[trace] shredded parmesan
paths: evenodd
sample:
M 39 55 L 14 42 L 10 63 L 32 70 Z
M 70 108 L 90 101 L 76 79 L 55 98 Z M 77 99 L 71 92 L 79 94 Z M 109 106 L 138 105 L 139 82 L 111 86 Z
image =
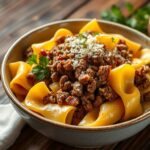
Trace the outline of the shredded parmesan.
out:
M 80 36 L 71 36 L 66 38 L 65 41 L 65 45 L 66 43 L 69 48 L 70 46 L 70 50 L 69 51 L 74 54 L 75 54 L 75 59 L 73 61 L 73 65 L 75 68 L 78 64 L 80 58 L 82 58 L 87 55 L 90 55 L 102 53 L 104 50 L 104 45 L 102 44 L 97 43 L 96 38 L 97 37 L 91 34 L 85 33 L 84 33 L 80 39 Z

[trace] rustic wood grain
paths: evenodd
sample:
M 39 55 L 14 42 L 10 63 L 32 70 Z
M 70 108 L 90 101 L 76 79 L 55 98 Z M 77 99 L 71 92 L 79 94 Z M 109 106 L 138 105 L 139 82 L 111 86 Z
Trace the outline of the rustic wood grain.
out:
M 43 1 L 37 0 L 29 0 L 31 1 L 24 0 L 20 0 L 15 3 L 9 7 L 6 4 L 6 10 L 3 10 L 0 14 L 0 43 L 1 47 L 0 56 L 0 63 L 5 53 L 10 46 L 17 38 L 25 33 L 30 30 L 34 28 L 49 22 L 52 21 L 57 20 L 64 19 L 78 7 L 80 7 L 85 3 L 89 1 L 85 0 L 79 0 L 73 1 L 63 0 L 48 0 L 50 1 L 44 0 Z
M 129 14 L 125 8 L 123 7 L 126 2 L 129 1 L 132 5 L 133 3 L 134 9 L 135 10 L 136 10 L 148 2 L 150 1 L 148 0 L 129 0 L 131 1 L 127 0 L 110 0 L 106 2 L 106 0 L 93 0 L 91 1 L 79 9 L 69 16 L 69 18 L 98 18 L 99 20 L 100 16 L 100 13 L 105 10 L 109 8 L 114 4 L 116 4 L 120 6 L 122 11 L 125 16 L 129 16 Z
M 14 41 L 20 36 L 30 30 L 36 27 L 49 22 L 52 21 L 69 18 L 99 18 L 102 11 L 109 8 L 113 4 L 118 4 L 122 7 L 124 1 L 114 0 L 108 0 L 110 1 L 102 0 L 48 0 L 15 0 L 0 0 L 0 47 L 1 45 L 0 52 L 0 65 L 2 60 L 2 59 L 7 50 Z M 81 150 L 78 148 L 74 148 L 54 141 L 42 135 L 27 125 L 22 129 L 22 130 L 20 135 L 16 141 L 9 149 L 12 150 L 47 150 L 51 149 L 62 150 L 67 150 L 71 149 L 76 150 Z M 132 150 L 134 149 L 139 150 L 145 150 L 150 149 L 150 126 L 138 134 L 128 139 L 121 142 L 99 148 L 103 150 L 127 150 L 125 149 Z M 4 91 L 0 81 L 0 103 L 8 103 L 8 99 Z M 146 0 L 130 0 L 134 5 L 135 9 L 140 7 L 148 1 Z M 123 13 L 127 16 L 129 15 L 124 8 L 122 9 Z M 97 149 L 90 149 L 93 150 L 99 150 Z

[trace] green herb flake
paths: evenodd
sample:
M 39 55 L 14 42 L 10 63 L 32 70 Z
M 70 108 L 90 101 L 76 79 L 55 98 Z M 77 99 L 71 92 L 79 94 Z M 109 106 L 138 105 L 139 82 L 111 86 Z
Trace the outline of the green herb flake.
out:
M 122 13 L 120 8 L 116 5 L 113 5 L 110 9 L 105 11 L 101 13 L 101 17 L 102 19 L 111 21 L 120 23 L 128 26 L 138 30 L 144 33 L 148 33 L 148 29 L 147 28 L 148 24 L 148 20 L 150 16 L 150 3 L 149 3 L 145 6 L 135 11 L 134 12 L 134 8 L 132 4 L 128 2 L 126 3 L 125 3 L 124 7 L 126 7 L 131 14 L 129 18 L 124 17 L 123 13 Z
M 127 25 L 140 31 L 144 33 L 148 33 L 148 29 L 147 28 L 148 24 L 148 20 L 150 16 L 150 2 L 149 4 L 141 8 L 134 12 L 130 18 L 126 20 L 126 25 Z
M 31 72 L 34 74 L 37 81 L 41 81 L 48 78 L 49 76 L 50 78 L 50 72 L 48 67 L 47 66 L 49 62 L 48 58 L 43 56 L 42 55 L 39 59 L 39 63 L 37 63 L 37 56 L 35 55 L 31 55 L 33 56 L 29 57 L 27 61 L 30 65 L 35 64 L 37 65 L 33 67 Z
M 126 2 L 125 5 L 126 9 L 127 7 L 128 12 L 132 13 L 134 9 L 133 4 L 129 3 L 131 2 Z
M 47 68 L 43 68 L 42 66 L 36 65 L 38 66 L 33 67 L 32 72 L 35 76 L 37 81 L 41 81 L 49 77 L 50 75 L 49 69 Z
M 124 24 L 125 22 L 125 18 L 122 13 L 120 8 L 116 5 L 112 5 L 110 9 L 110 10 L 103 11 L 101 14 L 101 18 L 105 20 L 107 20 L 120 23 Z
M 48 65 L 49 61 L 47 57 L 41 56 L 39 59 L 39 65 L 43 67 L 46 67 Z
M 98 32 L 94 32 L 93 35 L 96 36 L 101 34 Z
M 115 42 L 115 38 L 113 36 L 112 38 L 112 42 Z
M 79 34 L 78 37 L 80 41 L 80 42 L 83 46 L 85 49 L 87 47 L 86 43 L 87 39 L 87 37 L 82 34 Z
M 34 55 L 32 55 L 28 58 L 27 63 L 31 65 L 33 64 L 37 64 L 37 56 L 33 54 Z

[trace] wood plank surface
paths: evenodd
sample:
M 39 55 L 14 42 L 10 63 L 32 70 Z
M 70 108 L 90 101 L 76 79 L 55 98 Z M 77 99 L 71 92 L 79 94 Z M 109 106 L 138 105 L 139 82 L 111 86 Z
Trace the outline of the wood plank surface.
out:
M 41 0 L 43 1 L 37 0 L 0 0 L 0 59 L 0 65 L 2 60 L 5 53 L 12 43 L 20 36 L 32 29 L 39 26 L 52 21 L 70 18 L 99 18 L 102 11 L 108 9 L 112 5 L 118 3 L 121 7 L 125 1 L 113 0 L 105 1 L 107 0 Z M 78 148 L 74 148 L 54 141 L 42 135 L 27 125 L 22 129 L 22 130 L 20 135 L 15 142 L 9 149 L 12 150 L 53 150 L 67 150 L 71 149 L 76 150 L 81 150 Z M 141 132 L 134 136 L 128 139 L 121 142 L 99 148 L 103 150 L 135 150 L 146 150 L 150 149 L 150 126 Z M 0 103 L 8 103 L 8 100 L 0 81 Z M 145 0 L 130 0 L 130 2 L 134 4 L 135 9 L 137 9 L 149 1 Z M 125 9 L 121 9 L 127 17 L 129 15 Z M 99 150 L 97 149 L 90 149 L 93 150 Z
M 129 15 L 126 9 L 123 8 L 123 6 L 126 1 L 127 0 L 110 0 L 106 2 L 106 0 L 91 0 L 91 1 L 79 9 L 69 16 L 69 18 L 98 18 L 99 20 L 100 16 L 100 13 L 105 10 L 111 7 L 111 5 L 116 4 L 117 4 L 121 7 L 122 11 L 126 17 L 127 16 Z M 134 10 L 136 10 L 148 2 L 150 0 L 130 0 L 130 3 L 133 4 L 134 8 Z

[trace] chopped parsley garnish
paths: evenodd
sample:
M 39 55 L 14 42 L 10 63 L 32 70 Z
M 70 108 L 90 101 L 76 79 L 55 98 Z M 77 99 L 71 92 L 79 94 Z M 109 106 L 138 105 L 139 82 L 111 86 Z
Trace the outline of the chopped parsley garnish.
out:
M 46 67 L 48 65 L 49 61 L 47 57 L 41 56 L 39 59 L 39 65 L 43 67 Z
M 33 55 L 29 57 L 27 61 L 27 63 L 31 64 L 29 65 L 35 64 L 37 65 L 33 67 L 31 72 L 35 75 L 36 80 L 39 81 L 46 79 L 49 77 L 50 77 L 50 71 L 48 67 L 47 66 L 49 62 L 48 58 L 43 56 L 42 55 L 39 59 L 39 63 L 37 63 L 37 56 L 35 55 Z
M 125 24 L 125 18 L 122 13 L 120 8 L 116 5 L 112 5 L 110 9 L 102 12 L 101 15 L 102 19 L 111 21 L 116 22 L 123 24 Z
M 112 42 L 115 42 L 115 38 L 113 36 L 112 38 Z
M 37 81 L 40 81 L 46 79 L 50 76 L 50 73 L 48 68 L 43 68 L 42 66 L 38 65 L 34 67 L 33 66 L 32 72 L 35 76 Z
M 110 9 L 105 11 L 101 13 L 101 17 L 102 19 L 111 21 L 116 22 L 129 26 L 138 30 L 142 32 L 147 34 L 148 32 L 147 25 L 148 27 L 148 22 L 150 15 L 150 3 L 149 3 L 145 6 L 135 11 L 134 10 L 134 6 L 130 3 L 128 2 L 124 5 L 128 11 L 130 15 L 130 17 L 128 18 L 125 17 L 122 12 L 119 6 L 115 5 L 111 6 L 111 8 Z
M 93 35 L 96 36 L 100 34 L 99 32 L 94 32 Z
M 87 39 L 87 37 L 82 34 L 79 34 L 78 37 L 80 40 L 80 42 L 83 46 L 85 49 L 87 47 L 86 43 Z
M 129 2 L 126 2 L 125 5 L 126 9 L 127 7 L 128 12 L 132 13 L 134 9 L 133 5 Z
M 27 63 L 31 65 L 33 64 L 37 64 L 37 56 L 33 54 L 34 55 L 32 55 L 28 58 Z
M 82 34 L 79 34 L 78 36 L 80 40 L 81 43 L 85 43 L 87 41 L 87 37 Z

